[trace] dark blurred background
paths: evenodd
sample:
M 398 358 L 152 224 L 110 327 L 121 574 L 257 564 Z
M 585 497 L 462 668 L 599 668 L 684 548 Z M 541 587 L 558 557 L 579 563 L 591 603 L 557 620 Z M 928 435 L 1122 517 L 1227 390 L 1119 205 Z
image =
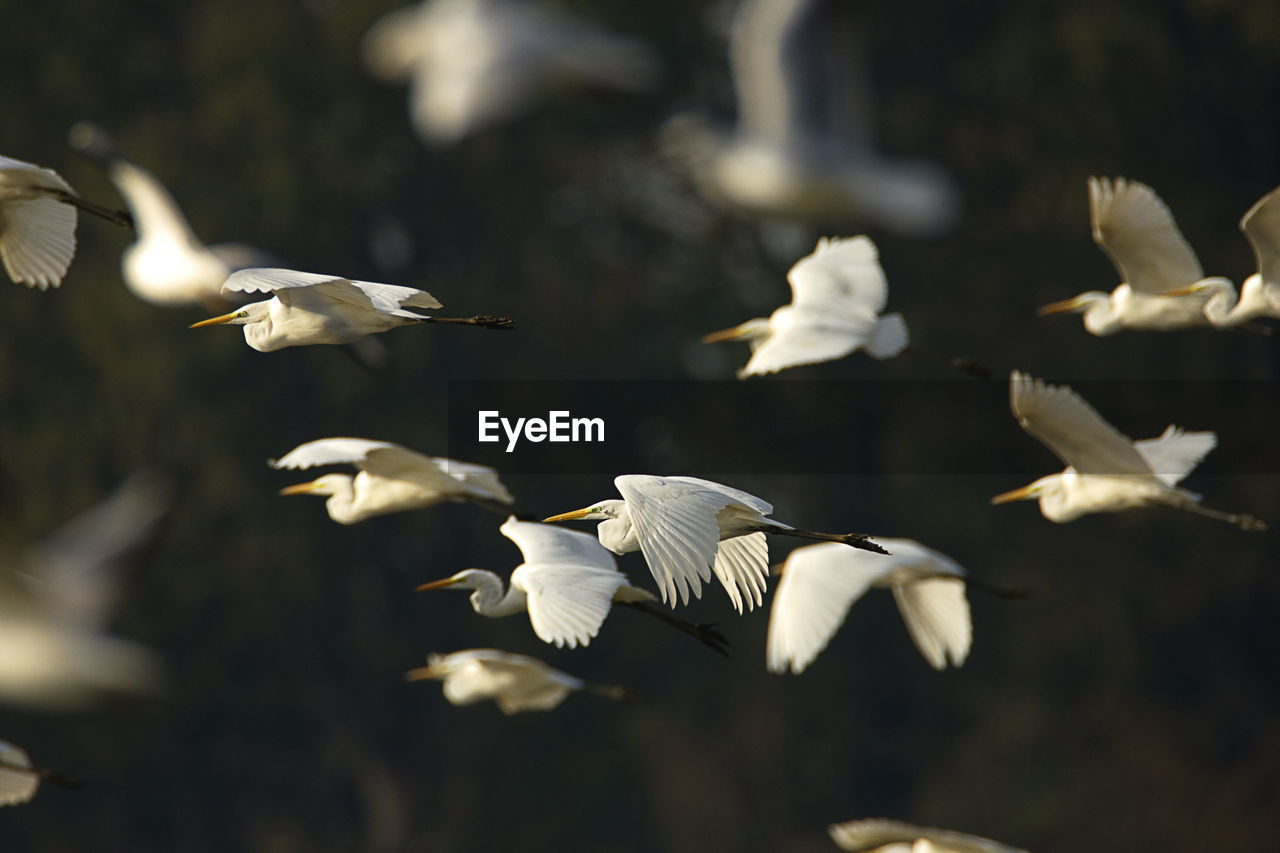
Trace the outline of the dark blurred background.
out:
M 83 195 L 116 204 L 113 187 L 65 144 L 72 123 L 90 118 L 169 187 L 203 241 L 252 241 L 299 269 L 426 287 L 454 314 L 508 314 L 520 329 L 406 328 L 383 336 L 392 364 L 373 376 L 332 346 L 255 353 L 236 329 L 186 330 L 208 312 L 158 309 L 130 296 L 119 277 L 126 232 L 82 217 L 78 253 L 59 291 L 0 288 L 0 537 L 13 550 L 99 500 L 135 469 L 157 467 L 177 480 L 179 499 L 158 541 L 135 566 L 115 632 L 157 649 L 170 674 L 167 695 L 57 715 L 0 706 L 0 736 L 87 783 L 0 813 L 3 850 L 62 851 L 828 851 L 827 823 L 876 815 L 976 832 L 1038 851 L 1273 850 L 1280 823 L 1280 678 L 1276 536 L 1156 509 L 1052 525 L 1030 504 L 991 508 L 988 498 L 1060 466 L 1007 415 L 1004 378 L 1011 367 L 1079 386 L 1120 430 L 1144 439 L 1170 424 L 1218 431 L 1220 446 L 1186 482 L 1211 505 L 1280 521 L 1276 407 L 1280 341 L 1239 332 L 1085 334 L 1078 317 L 1036 317 L 1036 306 L 1119 281 L 1089 237 L 1085 177 L 1118 174 L 1148 183 L 1166 200 L 1209 273 L 1244 279 L 1254 260 L 1235 222 L 1280 180 L 1280 7 L 1270 0 L 956 4 L 913 0 L 868 6 L 880 141 L 886 152 L 938 159 L 961 183 L 966 215 L 950 234 L 924 242 L 875 232 L 891 294 L 919 346 L 987 363 L 998 377 L 986 385 L 907 356 L 879 364 L 861 355 L 755 382 L 806 422 L 808 467 L 791 476 L 766 457 L 707 468 L 700 453 L 740 431 L 754 454 L 776 440 L 754 402 L 729 419 L 705 415 L 695 393 L 635 424 L 629 407 L 590 412 L 630 439 L 595 466 L 548 475 L 530 464 L 503 474 L 523 510 L 543 517 L 611 496 L 616 473 L 715 474 L 774 503 L 779 519 L 811 528 L 911 537 L 952 556 L 976 575 L 1032 591 L 1014 603 L 971 592 L 975 645 L 964 669 L 934 673 L 914 650 L 887 593 L 871 593 L 804 676 L 769 676 L 762 662 L 767 609 L 739 618 L 715 588 L 686 613 L 718 622 L 735 646 L 730 662 L 626 612 L 613 614 L 590 648 L 563 652 L 538 642 L 525 619 L 482 620 L 459 594 L 414 595 L 413 586 L 474 565 L 506 573 L 520 558 L 490 513 L 452 505 L 339 527 L 316 500 L 277 497 L 278 488 L 302 480 L 264 465 L 302 441 L 336 434 L 387 439 L 433 454 L 450 446 L 448 401 L 467 398 L 469 380 L 506 382 L 536 403 L 540 381 L 731 380 L 746 347 L 700 344 L 700 334 L 767 313 L 788 298 L 784 272 L 820 235 L 861 233 L 856 222 L 779 229 L 708 207 L 656 144 L 662 121 L 685 108 L 733 115 L 724 30 L 732 4 L 569 0 L 555 5 L 651 43 L 666 63 L 660 88 L 648 95 L 587 94 L 554 99 L 529 116 L 440 150 L 422 145 L 408 125 L 405 88 L 374 82 L 359 64 L 358 38 L 393 2 L 0 2 L 4 154 L 58 169 Z M 536 655 L 576 675 L 639 689 L 650 701 L 624 707 L 577 695 L 555 712 L 506 718 L 490 705 L 455 709 L 434 685 L 402 681 L 427 655 L 476 645 Z M 706 402 L 751 400 L 721 382 L 706 382 Z M 825 467 L 849 448 L 879 464 Z M 635 582 L 651 580 L 635 553 L 619 561 Z

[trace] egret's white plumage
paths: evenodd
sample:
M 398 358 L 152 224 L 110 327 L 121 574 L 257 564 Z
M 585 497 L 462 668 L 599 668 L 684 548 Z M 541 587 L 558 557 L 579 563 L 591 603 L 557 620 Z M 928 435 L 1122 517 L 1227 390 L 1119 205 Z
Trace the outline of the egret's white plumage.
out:
M 1134 442 L 1103 419 L 1089 404 L 1067 386 L 1053 386 L 1014 370 L 1010 382 L 1010 406 L 1015 417 L 1023 427 L 1069 466 L 1064 471 L 1038 479 L 1025 487 L 998 495 L 991 500 L 994 504 L 1023 499 L 1038 499 L 1042 514 L 1051 521 L 1065 523 L 1090 513 L 1119 511 L 1161 504 L 1219 518 L 1247 529 L 1265 529 L 1265 525 L 1250 516 L 1221 513 L 1199 506 L 1200 496 L 1176 486 L 1217 443 L 1213 432 L 1185 432 L 1171 425 L 1157 438 Z
M 0 806 L 14 805 L 30 801 L 35 795 L 39 787 L 40 779 L 38 772 L 34 771 L 29 757 L 25 751 L 9 742 L 0 740 Z
M 649 89 L 656 76 L 657 61 L 649 49 L 635 40 L 611 34 L 561 12 L 534 3 L 503 0 L 429 0 L 418 5 L 394 11 L 378 20 L 363 38 L 362 50 L 367 68 L 381 79 L 410 82 L 410 115 L 417 132 L 430 143 L 451 144 L 472 133 L 524 113 L 552 89 L 567 85 L 595 85 L 626 91 Z
M 454 705 L 465 705 L 492 699 L 502 712 L 509 715 L 525 711 L 547 711 L 555 708 L 572 692 L 586 690 L 614 699 L 623 699 L 627 693 L 622 688 L 592 684 L 555 669 L 535 658 L 489 649 L 470 649 L 443 655 L 433 654 L 428 656 L 428 665 L 408 672 L 406 678 L 411 681 L 432 679 L 442 681 L 444 697 Z
M 431 457 L 390 442 L 353 438 L 323 438 L 304 443 L 277 460 L 268 461 L 276 469 L 307 469 L 318 466 L 351 465 L 359 469 L 355 475 L 328 474 L 309 482 L 287 487 L 280 494 L 311 494 L 328 496 L 326 507 L 331 518 L 341 524 L 352 524 L 374 516 L 431 506 L 445 501 L 511 504 L 515 500 L 500 480 L 497 471 L 491 467 L 440 457 Z
M 76 195 L 70 185 L 53 170 L 23 161 L 0 156 L 0 259 L 12 281 L 42 290 L 60 285 L 75 253 L 77 209 L 62 199 Z
M 858 853 L 1027 853 L 1027 851 L 985 838 L 955 831 L 918 826 L 899 821 L 883 819 L 863 819 L 828 826 L 828 831 L 833 841 L 843 850 Z
M 603 501 L 586 508 L 554 516 L 545 521 L 601 520 L 596 532 L 602 545 L 618 554 L 641 550 L 665 601 L 674 607 L 678 596 L 680 603 L 687 603 L 690 593 L 701 598 L 701 584 L 715 574 L 738 612 L 761 604 L 768 571 L 768 549 L 766 532 L 842 541 L 855 547 L 879 550 L 856 533 L 844 536 L 803 531 L 768 518 L 773 506 L 762 499 L 729 486 L 697 478 L 678 476 L 622 475 L 613 480 L 623 499 Z
M 594 536 L 537 522 L 523 522 L 511 516 L 499 530 L 520 548 L 525 561 L 513 570 L 506 592 L 498 575 L 482 569 L 468 569 L 442 580 L 422 585 L 419 590 L 451 588 L 473 590 L 470 601 L 477 614 L 495 618 L 527 612 L 536 635 L 545 642 L 572 648 L 588 645 L 597 634 L 615 601 L 645 602 L 657 600 L 651 592 L 632 585 L 618 569 L 614 558 Z
M 1090 177 L 1088 187 L 1093 239 L 1112 261 L 1123 280 L 1110 294 L 1100 291 L 1088 291 L 1070 299 L 1041 307 L 1040 314 L 1069 312 L 1082 313 L 1085 329 L 1095 335 L 1109 335 L 1125 329 L 1168 330 L 1208 324 L 1203 309 L 1207 295 L 1189 288 L 1197 283 L 1230 282 L 1220 278 L 1205 279 L 1199 260 L 1179 230 L 1167 206 L 1148 185 L 1119 178 L 1113 179 Z M 1182 295 L 1170 296 L 1168 291 L 1183 290 Z
M 850 608 L 870 587 L 891 589 L 908 630 L 919 651 L 934 669 L 962 665 L 970 648 L 972 636 L 969 607 L 965 592 L 965 570 L 951 559 L 912 540 L 876 538 L 891 555 L 870 554 L 835 543 L 821 543 L 792 550 L 778 573 L 782 574 L 773 594 L 766 649 L 768 671 L 801 673 L 827 645 L 846 618 Z
M 862 347 L 877 360 L 895 356 L 907 346 L 908 336 L 905 322 L 900 314 L 881 314 L 887 302 L 888 288 L 874 243 L 865 236 L 849 238 L 821 238 L 813 252 L 797 262 L 787 273 L 793 296 L 790 304 L 776 309 L 769 318 L 756 318 L 733 328 L 709 334 L 703 341 L 748 340 L 753 354 L 745 367 L 738 372 L 739 378 L 770 373 L 794 366 L 839 359 Z
M 816 0 L 745 0 L 737 9 L 730 37 L 730 62 L 738 109 L 737 125 L 730 134 L 712 129 L 704 117 L 685 113 L 669 121 L 663 132 L 663 144 L 672 155 L 685 161 L 700 189 L 714 202 L 755 215 L 801 218 L 846 218 L 914 235 L 934 234 L 950 226 L 959 215 L 959 194 L 951 178 L 935 163 L 884 157 L 874 145 L 864 32 L 855 4 L 827 3 Z

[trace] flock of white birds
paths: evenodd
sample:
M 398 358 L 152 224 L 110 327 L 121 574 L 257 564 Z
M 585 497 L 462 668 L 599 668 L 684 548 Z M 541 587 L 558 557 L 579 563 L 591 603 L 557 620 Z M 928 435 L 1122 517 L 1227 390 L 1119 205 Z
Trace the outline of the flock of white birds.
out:
M 856 601 L 871 587 L 890 588 L 915 646 L 934 669 L 963 665 L 972 641 L 966 570 L 951 558 L 913 540 L 808 531 L 771 519 L 772 504 L 731 486 L 693 477 L 628 474 L 614 479 L 620 496 L 534 522 L 510 516 L 498 529 L 520 549 L 523 560 L 508 576 L 473 567 L 418 588 L 468 590 L 476 614 L 495 618 L 526 613 L 537 638 L 558 647 L 588 646 L 615 605 L 645 612 L 724 654 L 727 641 L 713 626 L 684 620 L 656 605 L 685 605 L 715 578 L 739 614 L 763 605 L 771 578 L 775 581 L 766 645 L 768 671 L 802 673 L 826 647 Z M 871 143 L 860 47 L 847 28 L 823 26 L 815 0 L 744 0 L 733 30 L 730 54 L 740 114 L 733 132 L 715 132 L 698 117 L 680 116 L 663 129 L 663 142 L 681 153 L 697 184 L 714 200 L 749 211 L 805 217 L 840 210 L 875 225 L 914 234 L 937 233 L 959 216 L 959 197 L 946 173 L 931 163 L 888 160 Z M 202 245 L 160 181 L 119 154 L 104 131 L 86 124 L 72 129 L 72 147 L 102 165 L 129 212 L 85 201 L 54 170 L 0 156 L 0 257 L 11 280 L 41 290 L 59 285 L 74 256 L 78 209 L 135 230 L 122 262 L 123 281 L 137 297 L 161 306 L 198 304 L 232 310 L 192 326 L 241 325 L 247 345 L 263 352 L 301 345 L 348 344 L 403 325 L 450 323 L 505 330 L 507 317 L 433 317 L 441 302 L 417 288 L 277 268 L 260 249 Z M 363 41 L 368 67 L 381 78 L 409 81 L 412 125 L 431 144 L 448 144 L 522 111 L 566 81 L 638 91 L 654 81 L 658 62 L 645 46 L 529 4 L 498 0 L 433 0 L 378 21 Z M 0 699 L 45 707 L 76 705 L 105 690 L 145 692 L 159 683 L 159 666 L 150 652 L 104 631 L 117 592 L 108 567 L 145 537 L 164 510 L 163 489 L 139 480 L 32 552 L 24 565 L 0 575 Z M 1155 191 L 1135 180 L 1090 178 L 1087 185 L 1093 238 L 1116 265 L 1122 284 L 1042 307 L 1041 313 L 1076 312 L 1093 335 L 1210 325 L 1270 333 L 1257 319 L 1280 319 L 1280 189 L 1260 199 L 1240 222 L 1259 269 L 1241 285 L 1208 276 Z M 1215 434 L 1170 428 L 1157 438 L 1135 441 L 1117 431 L 1074 391 L 1013 371 L 1009 387 L 1013 417 L 1068 467 L 990 501 L 1036 500 L 1045 518 L 1063 524 L 1086 514 L 1163 506 L 1204 515 L 1252 532 L 1267 528 L 1254 516 L 1209 509 L 1179 484 L 1216 444 Z M 889 288 L 872 240 L 858 237 L 823 239 L 788 272 L 793 300 L 773 313 L 705 337 L 704 341 L 748 340 L 752 351 L 740 379 L 840 358 L 860 349 L 881 360 L 908 349 L 908 327 L 900 313 L 885 314 Z M 325 496 L 328 515 L 340 525 L 451 501 L 507 513 L 515 500 L 494 469 L 362 438 L 324 438 L 305 443 L 269 464 L 280 470 L 352 465 L 355 474 L 328 473 L 280 492 Z M 445 699 L 459 705 L 492 699 L 506 714 L 554 708 L 575 690 L 622 700 L 627 690 L 583 681 L 529 657 L 486 648 L 436 655 L 407 678 L 442 680 Z M 875 819 L 831 826 L 832 840 L 847 850 L 1012 851 L 976 836 Z M 61 774 L 35 769 L 23 750 L 0 740 L 0 805 L 29 800 L 41 780 L 75 784 Z M 657 596 L 619 571 L 615 556 L 639 550 L 657 588 Z M 767 534 L 814 539 L 770 567 Z M 844 50 L 843 81 L 796 43 Z M 570 520 L 599 521 L 595 536 L 557 526 Z M 246 293 L 270 298 L 237 305 Z

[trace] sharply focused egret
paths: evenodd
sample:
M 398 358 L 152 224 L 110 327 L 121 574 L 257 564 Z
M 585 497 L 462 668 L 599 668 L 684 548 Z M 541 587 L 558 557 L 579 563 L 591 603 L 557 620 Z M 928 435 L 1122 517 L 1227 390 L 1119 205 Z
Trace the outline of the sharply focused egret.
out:
M 935 234 L 950 226 L 959 216 L 959 194 L 952 179 L 935 163 L 884 157 L 875 147 L 864 34 L 857 4 L 799 0 L 746 0 L 738 6 L 730 36 L 730 63 L 738 110 L 737 127 L 730 133 L 714 130 L 702 115 L 676 115 L 662 130 L 662 144 L 671 156 L 683 160 L 700 190 L 713 202 L 754 215 L 800 218 L 844 218 L 915 235 Z
M 1258 270 L 1244 281 L 1237 296 L 1234 286 L 1226 279 L 1212 278 L 1166 293 L 1168 298 L 1181 298 L 1194 294 L 1201 294 L 1208 297 L 1203 306 L 1203 313 L 1211 324 L 1217 327 L 1236 326 L 1258 317 L 1280 318 L 1280 187 L 1260 199 L 1244 216 L 1238 224 L 1252 246 Z
M 756 318 L 729 329 L 705 335 L 703 341 L 748 340 L 753 354 L 745 367 L 738 371 L 739 378 L 770 373 L 798 365 L 827 361 L 844 357 L 860 347 L 879 360 L 895 356 L 907 346 L 907 327 L 900 313 L 881 315 L 887 301 L 887 285 L 874 243 L 865 236 L 849 238 L 821 238 L 814 251 L 794 264 L 787 276 L 793 292 L 792 303 L 775 310 L 769 318 Z
M 1134 442 L 1105 421 L 1089 404 L 1067 386 L 1052 386 L 1014 370 L 1010 382 L 1011 411 L 1022 426 L 1069 466 L 1064 471 L 1038 479 L 1030 485 L 992 497 L 993 505 L 1015 500 L 1038 499 L 1041 513 L 1052 522 L 1065 523 L 1090 513 L 1121 511 L 1146 506 L 1163 505 L 1226 521 L 1245 530 L 1265 530 L 1267 525 L 1250 515 L 1225 513 L 1200 506 L 1200 496 L 1176 486 L 1217 443 L 1213 432 L 1185 432 L 1171 425 L 1157 438 Z
M 362 50 L 367 68 L 380 79 L 410 82 L 410 115 L 417 132 L 428 142 L 448 145 L 472 133 L 528 111 L 548 90 L 568 85 L 593 85 L 625 91 L 642 91 L 653 85 L 658 63 L 649 48 L 633 40 L 605 32 L 567 14 L 529 2 L 514 3 L 507 0 L 429 0 L 418 5 L 395 11 L 378 20 L 363 38 Z
M 801 530 L 765 517 L 772 513 L 772 505 L 755 496 L 715 482 L 684 476 L 622 475 L 613 480 L 623 500 L 606 500 L 591 506 L 544 519 L 549 522 L 572 520 L 601 520 L 597 533 L 601 544 L 618 555 L 640 549 L 660 589 L 663 601 L 675 608 L 677 592 L 681 603 L 687 603 L 691 588 L 694 597 L 701 598 L 701 581 L 709 581 L 712 571 L 720 581 L 738 612 L 761 604 L 768 568 L 766 533 L 834 541 L 879 553 L 887 553 L 863 534 L 830 534 Z
M 864 819 L 829 826 L 828 831 L 833 841 L 843 850 L 861 853 L 957 853 L 1027 853 L 1027 851 L 985 838 L 955 831 L 917 826 L 898 821 L 882 819 Z
M 101 167 L 122 197 L 132 214 L 137 235 L 136 241 L 125 249 L 122 256 L 122 275 L 127 288 L 141 300 L 161 306 L 183 306 L 197 304 L 213 307 L 227 304 L 221 295 L 222 284 L 232 272 L 243 268 L 268 266 L 276 263 L 266 251 L 241 243 L 229 243 L 207 246 L 199 240 L 171 195 L 155 176 L 121 156 L 109 135 L 102 129 L 88 122 L 81 122 L 72 127 L 69 137 L 72 148 Z
M 68 523 L 37 545 L 18 563 L 19 571 L 0 569 L 0 700 L 51 709 L 78 707 L 107 692 L 147 693 L 159 684 L 159 666 L 152 654 L 140 645 L 107 635 L 103 630 L 119 595 L 121 561 L 150 538 L 169 506 L 168 487 L 150 477 L 132 477 L 105 502 Z
M 281 495 L 309 494 L 329 496 L 326 505 L 330 517 L 341 524 L 353 524 L 374 516 L 432 506 L 445 501 L 478 503 L 482 505 L 511 504 L 514 499 L 499 479 L 497 471 L 490 467 L 439 457 L 430 457 L 389 442 L 354 438 L 323 438 L 304 443 L 277 460 L 268 460 L 271 467 L 279 469 L 306 469 L 318 466 L 349 464 L 359 469 L 355 475 L 328 474 L 311 481 L 281 489 Z
M 909 539 L 876 538 L 891 554 L 872 555 L 831 542 L 796 548 L 773 573 L 781 575 L 773 596 L 765 657 L 770 673 L 802 672 L 828 644 L 845 619 L 851 606 L 871 587 L 890 588 L 916 647 L 934 669 L 942 670 L 949 664 L 961 666 L 968 654 L 972 636 L 969 607 L 965 587 L 965 570 L 950 558 Z
M 489 649 L 470 649 L 443 655 L 429 654 L 427 666 L 411 670 L 406 675 L 407 681 L 441 680 L 445 698 L 454 705 L 465 705 L 492 699 L 503 713 L 509 715 L 525 711 L 548 711 L 554 709 L 572 692 L 584 691 L 615 700 L 624 700 L 632 696 L 625 688 L 587 682 L 555 669 L 535 658 Z
M 126 227 L 130 224 L 129 216 L 81 199 L 66 181 L 53 170 L 20 160 L 0 156 L 0 259 L 12 281 L 42 290 L 59 286 L 74 256 L 76 244 L 77 207 Z
M 292 346 L 350 343 L 366 335 L 383 332 L 399 326 L 421 323 L 460 324 L 492 328 L 510 328 L 511 320 L 497 317 L 448 318 L 430 317 L 410 311 L 439 308 L 441 304 L 428 293 L 414 288 L 283 269 L 252 268 L 233 273 L 222 286 L 222 292 L 271 293 L 273 298 L 247 304 L 227 314 L 191 324 L 190 329 L 219 324 L 242 325 L 247 345 L 261 352 L 269 352 Z
M 1167 330 L 1208 324 L 1203 311 L 1206 295 L 1189 290 L 1192 284 L 1229 281 L 1218 278 L 1205 279 L 1196 255 L 1179 230 L 1167 206 L 1150 187 L 1134 181 L 1090 177 L 1088 184 L 1093 239 L 1112 261 L 1124 281 L 1109 294 L 1091 290 L 1070 299 L 1042 306 L 1040 315 L 1067 312 L 1082 313 L 1085 329 L 1096 336 L 1109 335 L 1125 329 Z M 1171 297 L 1167 292 L 1181 288 L 1183 295 Z
M 22 749 L 9 742 L 0 740 L 0 806 L 14 805 L 30 801 L 35 795 L 41 782 L 46 781 L 64 788 L 77 788 L 82 785 L 79 781 L 57 771 L 34 768 L 27 753 Z
M 448 578 L 418 586 L 418 591 L 449 588 L 474 590 L 469 600 L 479 615 L 497 618 L 527 612 L 536 635 L 545 642 L 572 648 L 587 645 L 598 632 L 613 604 L 627 605 L 652 614 L 694 636 L 724 655 L 726 640 L 710 625 L 688 623 L 646 606 L 657 599 L 650 591 L 631 585 L 626 576 L 617 569 L 613 555 L 603 547 L 594 536 L 541 523 L 518 521 L 513 515 L 499 529 L 520 548 L 525 561 L 512 572 L 505 594 L 499 576 L 483 569 L 467 569 Z

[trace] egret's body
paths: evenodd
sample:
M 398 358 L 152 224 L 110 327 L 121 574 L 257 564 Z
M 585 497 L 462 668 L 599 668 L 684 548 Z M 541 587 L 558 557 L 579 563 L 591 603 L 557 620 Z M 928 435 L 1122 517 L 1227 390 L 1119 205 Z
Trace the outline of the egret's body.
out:
M 965 570 L 949 558 L 912 540 L 877 538 L 891 555 L 876 555 L 828 542 L 795 549 L 775 574 L 781 574 L 773 596 L 765 657 L 769 671 L 801 673 L 826 647 L 845 619 L 851 606 L 870 588 L 891 588 L 910 635 L 923 657 L 936 669 L 962 665 L 968 653 L 972 637 L 969 607 L 965 592 Z
M 126 247 L 122 255 L 122 272 L 125 285 L 135 296 L 149 303 L 166 307 L 178 307 L 199 304 L 207 306 L 226 305 L 221 288 L 228 275 L 240 269 L 265 266 L 273 263 L 271 256 L 263 250 L 240 243 L 230 243 L 206 246 L 196 235 L 182 211 L 164 185 L 152 174 L 121 156 L 104 130 L 83 121 L 74 127 L 70 134 L 72 147 L 102 167 L 132 213 L 137 236 L 135 242 Z
M 822 238 L 813 252 L 796 263 L 787 274 L 793 295 L 791 304 L 776 309 L 769 318 L 756 318 L 738 326 L 705 336 L 703 341 L 748 340 L 753 354 L 746 366 L 738 372 L 739 378 L 776 372 L 794 366 L 838 359 L 860 348 L 879 360 L 895 356 L 908 345 L 907 327 L 899 313 L 881 315 L 887 301 L 887 285 L 874 243 L 865 236 L 842 239 Z
M 1090 177 L 1088 184 L 1093 239 L 1112 261 L 1124 281 L 1109 294 L 1095 290 L 1040 308 L 1040 314 L 1069 312 L 1082 313 L 1085 329 L 1094 335 L 1105 336 L 1126 329 L 1166 330 L 1208 325 L 1203 311 L 1206 295 L 1190 290 L 1196 283 L 1229 282 L 1220 278 L 1205 279 L 1199 260 L 1179 230 L 1170 210 L 1149 186 L 1136 182 Z M 1170 296 L 1168 291 L 1183 290 L 1182 295 Z
M 1069 387 L 1050 385 L 1015 371 L 1010 381 L 1010 406 L 1019 423 L 1069 466 L 1064 471 L 1038 479 L 1027 486 L 995 496 L 991 502 L 997 504 L 1015 500 L 1038 499 L 1041 513 L 1052 522 L 1065 523 L 1090 513 L 1122 511 L 1147 506 L 1164 505 L 1224 520 L 1248 530 L 1266 529 L 1264 524 L 1250 516 L 1222 513 L 1199 506 L 1199 496 L 1176 486 L 1217 443 L 1213 432 L 1184 432 L 1171 424 L 1158 438 L 1135 442 L 1115 429 Z
M 829 826 L 828 831 L 833 841 L 843 850 L 858 853 L 1027 853 L 1027 851 L 985 838 L 955 831 L 918 826 L 898 821 L 881 819 L 864 819 Z
M 713 571 L 738 611 L 761 604 L 768 571 L 768 545 L 764 534 L 769 533 L 839 541 L 855 547 L 884 552 L 860 534 L 836 535 L 800 530 L 766 517 L 772 512 L 772 506 L 764 500 L 737 489 L 698 478 L 677 476 L 621 475 L 613 481 L 624 499 L 604 501 L 583 509 L 557 515 L 546 521 L 600 520 L 596 533 L 602 545 L 617 554 L 641 550 L 665 601 L 674 608 L 678 594 L 681 603 L 687 603 L 690 591 L 700 599 L 702 582 L 709 581 Z
M 626 91 L 649 89 L 656 75 L 656 61 L 650 49 L 633 40 L 617 36 L 540 5 L 494 0 L 430 0 L 383 16 L 366 34 L 362 47 L 368 69 L 379 78 L 410 83 L 410 113 L 415 129 L 427 142 L 449 145 L 479 130 L 514 117 L 532 108 L 545 94 L 562 85 L 595 85 Z
M 549 711 L 558 706 L 570 693 L 584 690 L 616 700 L 625 698 L 627 694 L 624 688 L 592 684 L 552 668 L 538 659 L 491 649 L 471 649 L 444 655 L 429 655 L 428 666 L 412 670 L 406 676 L 409 681 L 438 680 L 443 682 L 443 692 L 446 699 L 454 705 L 466 705 L 493 699 L 502 712 L 509 715 L 525 711 Z
M 339 277 L 283 269 L 251 268 L 233 273 L 222 286 L 222 293 L 272 293 L 271 299 L 249 303 L 230 313 L 193 324 L 192 328 L 219 324 L 242 325 L 247 345 L 263 353 L 293 346 L 352 343 L 366 335 L 383 332 L 399 326 L 428 322 L 462 324 L 501 328 L 511 325 L 508 319 L 487 317 L 461 318 L 428 317 L 414 312 L 442 307 L 429 293 L 410 287 L 353 280 Z
M 278 469 L 306 469 L 318 466 L 349 464 L 359 469 L 355 475 L 327 474 L 307 483 L 286 487 L 281 494 L 308 494 L 328 496 L 326 507 L 331 518 L 341 524 L 353 524 L 375 516 L 432 506 L 446 501 L 511 504 L 514 499 L 491 467 L 439 457 L 430 457 L 389 442 L 352 438 L 324 438 L 305 443 L 269 465 Z
M 664 143 L 672 154 L 685 160 L 697 185 L 711 201 L 749 214 L 807 219 L 838 217 L 886 227 L 902 233 L 925 235 L 940 232 L 956 220 L 960 207 L 955 184 L 938 165 L 926 162 L 886 158 L 875 150 L 863 38 L 857 10 L 848 5 L 814 0 L 745 0 L 735 17 L 730 38 L 730 62 L 738 109 L 737 126 L 729 133 L 714 130 L 701 115 L 677 115 L 664 130 Z

